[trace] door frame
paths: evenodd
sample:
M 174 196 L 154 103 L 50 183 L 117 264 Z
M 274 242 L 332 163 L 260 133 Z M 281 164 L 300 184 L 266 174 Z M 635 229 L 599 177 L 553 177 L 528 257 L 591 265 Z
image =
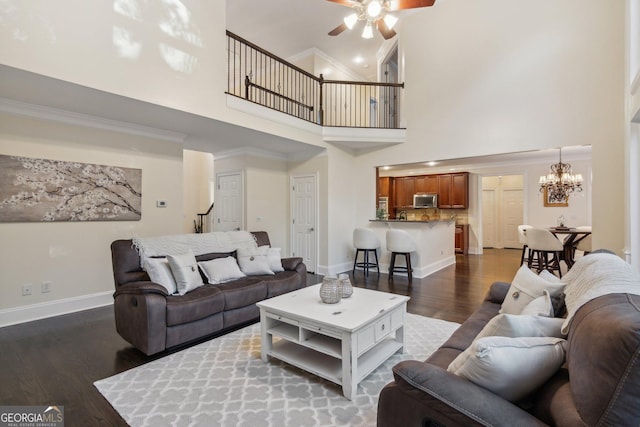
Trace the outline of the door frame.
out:
M 245 231 L 246 227 L 245 213 L 246 209 L 245 196 L 246 193 L 245 188 L 245 170 L 236 170 L 234 171 L 227 171 L 215 173 L 214 196 L 214 218 L 213 222 L 214 230 L 217 231 L 217 223 L 216 218 L 219 219 L 218 213 L 219 203 L 216 203 L 216 195 L 219 190 L 219 177 L 225 176 L 238 175 L 240 176 L 240 188 L 241 194 L 240 198 L 241 202 L 240 216 L 241 214 L 240 223 L 240 229 Z
M 484 239 L 482 227 L 482 203 L 483 181 L 483 177 L 505 176 L 510 175 L 519 175 L 523 176 L 523 224 L 528 224 L 528 213 L 529 209 L 528 205 L 529 191 L 528 184 L 529 180 L 527 171 L 521 172 L 510 172 L 506 171 L 499 173 L 486 173 L 479 175 L 479 183 L 477 187 L 478 201 L 479 206 L 478 211 L 479 220 L 478 243 L 480 250 L 479 254 L 482 254 L 482 249 L 484 245 Z
M 312 271 L 317 274 L 318 273 L 319 257 L 319 246 L 320 238 L 319 215 L 320 211 L 319 202 L 319 172 L 313 173 L 290 175 L 289 196 L 290 215 L 289 218 L 289 255 L 293 253 L 295 232 L 293 223 L 294 213 L 294 205 L 293 201 L 294 193 L 294 185 L 295 179 L 304 178 L 313 178 L 315 183 L 314 187 L 315 197 L 315 222 L 313 226 L 316 233 L 315 242 L 315 252 L 313 261 L 315 265 L 309 267 L 314 267 L 313 269 L 309 268 L 309 271 Z

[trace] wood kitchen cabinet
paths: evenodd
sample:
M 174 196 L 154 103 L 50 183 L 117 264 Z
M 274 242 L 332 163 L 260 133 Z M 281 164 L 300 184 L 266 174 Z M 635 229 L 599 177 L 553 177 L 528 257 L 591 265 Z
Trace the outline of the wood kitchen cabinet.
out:
M 451 208 L 451 184 L 452 182 L 450 173 L 445 175 L 438 175 L 438 208 Z
M 394 177 L 379 177 L 378 194 L 379 197 L 388 197 L 392 202 L 393 198 L 393 191 Z
M 415 189 L 416 193 L 438 193 L 438 177 L 435 175 L 427 175 L 423 176 L 419 176 L 415 177 Z
M 394 180 L 394 206 L 399 208 L 404 207 L 408 207 L 413 205 L 413 196 L 416 192 L 415 187 L 415 177 L 396 177 Z
M 468 254 L 468 236 L 469 224 L 464 224 L 462 225 L 456 225 L 455 231 L 455 235 L 454 248 L 456 253 Z
M 468 207 L 468 173 L 462 173 L 438 175 L 438 208 L 465 209 Z

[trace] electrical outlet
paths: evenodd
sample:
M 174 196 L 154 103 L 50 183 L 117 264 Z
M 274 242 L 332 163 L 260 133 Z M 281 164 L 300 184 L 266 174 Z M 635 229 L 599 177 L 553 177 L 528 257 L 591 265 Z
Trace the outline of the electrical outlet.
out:
M 33 288 L 32 284 L 26 284 L 22 286 L 22 294 L 23 296 L 27 296 L 32 295 L 32 288 Z
M 51 282 L 49 281 L 43 281 L 41 284 L 41 293 L 47 293 L 51 292 Z

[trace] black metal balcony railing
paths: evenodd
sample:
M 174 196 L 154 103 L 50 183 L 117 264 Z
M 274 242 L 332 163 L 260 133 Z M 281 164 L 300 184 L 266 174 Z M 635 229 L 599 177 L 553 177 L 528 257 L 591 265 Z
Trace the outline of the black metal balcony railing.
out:
M 228 70 L 228 78 L 227 93 L 322 126 L 372 128 L 398 128 L 398 109 L 400 90 L 405 86 L 401 83 L 381 83 L 325 80 L 322 75 L 317 77 L 299 67 L 284 60 L 227 30 Z

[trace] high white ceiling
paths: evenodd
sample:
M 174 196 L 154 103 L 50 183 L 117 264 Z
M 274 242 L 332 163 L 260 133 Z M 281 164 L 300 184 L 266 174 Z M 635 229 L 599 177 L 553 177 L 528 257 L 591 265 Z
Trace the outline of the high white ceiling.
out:
M 329 36 L 327 33 L 343 22 L 343 18 L 351 13 L 350 8 L 324 0 L 226 0 L 227 26 L 228 30 L 275 54 L 284 59 L 293 57 L 311 48 L 317 48 L 363 78 L 369 80 L 376 80 L 376 54 L 385 39 L 375 30 L 373 39 L 361 38 L 362 23 L 358 23 L 352 31 L 347 30 L 337 36 Z M 406 10 L 394 13 L 400 20 L 409 13 L 425 13 L 429 8 Z M 353 61 L 358 56 L 365 59 L 359 65 Z

